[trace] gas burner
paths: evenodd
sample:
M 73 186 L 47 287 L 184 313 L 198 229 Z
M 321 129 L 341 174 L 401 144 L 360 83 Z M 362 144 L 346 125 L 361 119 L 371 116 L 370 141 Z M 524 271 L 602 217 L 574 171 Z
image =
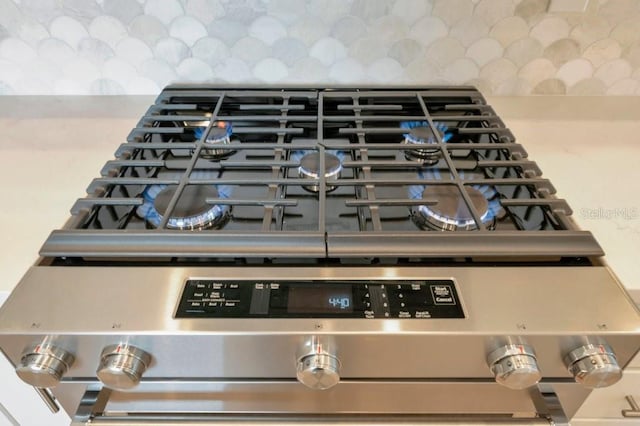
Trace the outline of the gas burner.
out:
M 457 185 L 439 185 L 417 185 L 409 188 L 410 198 L 435 200 L 438 204 L 430 205 L 420 205 L 412 208 L 412 217 L 415 223 L 423 229 L 431 229 L 441 231 L 476 230 L 477 225 Z M 485 185 L 465 185 L 465 189 L 469 198 L 485 227 L 490 230 L 495 229 L 496 220 L 503 212 L 495 188 Z M 421 179 L 426 177 L 436 180 L 441 180 L 439 170 L 421 175 Z M 465 178 L 472 181 L 476 175 L 469 175 Z M 465 180 L 464 173 L 459 172 L 460 179 Z
M 445 124 L 438 122 L 434 122 L 435 129 L 430 126 L 428 122 L 424 121 L 411 121 L 399 123 L 401 128 L 409 129 L 409 132 L 403 135 L 405 144 L 422 145 L 435 144 L 439 142 L 435 133 L 436 131 L 441 140 L 445 143 L 451 139 L 452 135 Z M 426 165 L 433 165 L 438 162 L 441 156 L 441 150 L 437 147 L 427 149 L 411 150 L 405 150 L 405 156 L 409 159 L 420 159 Z
M 203 158 L 212 159 L 220 159 L 228 156 L 236 151 L 224 148 L 222 146 L 231 144 L 232 124 L 228 122 L 221 121 L 214 124 L 208 132 L 204 141 L 204 146 L 200 153 Z M 207 127 L 199 127 L 195 130 L 194 134 L 197 139 L 201 139 Z
M 231 191 L 230 186 L 196 185 L 192 184 L 185 187 L 173 211 L 173 215 L 166 224 L 169 229 L 190 230 L 219 229 L 226 223 L 230 215 L 230 205 L 212 205 L 205 203 L 208 198 L 219 198 L 224 199 L 229 198 Z M 160 224 L 171 200 L 178 186 L 161 184 L 148 186 L 143 192 L 144 203 L 137 210 L 137 214 L 153 226 L 157 228 Z
M 291 160 L 299 164 L 298 171 L 299 177 L 309 179 L 318 179 L 320 172 L 320 153 L 316 151 L 294 151 L 291 155 Z M 330 179 L 339 177 L 343 167 L 342 162 L 344 158 L 344 153 L 337 151 L 324 152 L 324 159 L 325 171 L 324 175 L 325 179 Z M 304 188 L 312 192 L 319 192 L 321 187 L 319 185 L 305 185 Z M 326 192 L 334 190 L 336 186 L 326 185 Z

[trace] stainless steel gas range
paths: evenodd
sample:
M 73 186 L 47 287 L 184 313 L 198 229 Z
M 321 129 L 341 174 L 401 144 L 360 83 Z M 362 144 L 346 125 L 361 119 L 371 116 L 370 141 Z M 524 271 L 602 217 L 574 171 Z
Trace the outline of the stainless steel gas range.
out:
M 603 252 L 591 234 L 574 226 L 569 208 L 479 92 L 471 87 L 357 88 L 171 86 L 164 90 L 75 205 L 69 222 L 45 241 L 38 258 L 0 310 L 0 346 L 22 380 L 34 386 L 53 411 L 62 406 L 76 425 L 210 424 L 215 425 L 293 424 L 560 425 L 567 423 L 591 391 L 615 383 L 640 347 L 640 316 L 630 297 L 602 261 Z

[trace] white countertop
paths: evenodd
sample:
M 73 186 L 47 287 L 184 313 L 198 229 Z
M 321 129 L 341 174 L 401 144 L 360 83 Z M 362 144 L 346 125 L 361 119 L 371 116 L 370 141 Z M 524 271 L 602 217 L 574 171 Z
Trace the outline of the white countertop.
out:
M 0 258 L 0 292 L 11 290 L 26 270 L 36 259 L 39 248 L 52 230 L 63 225 L 75 200 L 84 195 L 87 186 L 121 143 L 125 142 L 127 135 L 153 101 L 154 97 L 0 97 L 0 232 L 3 249 Z M 489 98 L 489 102 L 555 186 L 560 197 L 567 199 L 574 212 L 574 219 L 584 229 L 592 231 L 606 253 L 606 260 L 635 298 L 640 303 L 640 263 L 634 257 L 640 253 L 640 169 L 637 165 L 640 158 L 640 97 L 515 97 L 511 98 Z

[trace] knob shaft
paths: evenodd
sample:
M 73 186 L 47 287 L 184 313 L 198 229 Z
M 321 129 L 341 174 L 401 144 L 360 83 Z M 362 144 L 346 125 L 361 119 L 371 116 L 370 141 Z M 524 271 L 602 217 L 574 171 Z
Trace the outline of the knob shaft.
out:
M 340 380 L 339 370 L 340 368 L 340 362 L 336 357 L 325 353 L 319 353 L 302 357 L 298 362 L 297 367 L 297 379 L 303 384 L 311 389 L 322 390 L 328 389 L 336 385 Z
M 126 344 L 119 344 L 105 347 L 102 352 L 100 364 L 96 373 L 98 378 L 108 387 L 117 390 L 128 390 L 138 385 L 142 376 L 151 362 L 151 355 L 139 348 Z
M 21 361 L 16 368 L 16 372 L 20 379 L 30 385 L 40 388 L 51 388 L 57 385 L 73 363 L 75 358 L 72 354 L 61 348 L 48 344 L 38 344 L 26 348 L 22 355 Z
M 541 378 L 541 375 L 533 348 L 527 345 L 506 345 L 495 350 L 488 355 L 487 361 L 495 377 L 496 382 L 511 389 L 520 390 L 530 387 L 538 383 Z
M 622 376 L 622 370 L 619 365 L 612 349 L 607 344 L 587 344 L 579 347 L 571 351 L 565 358 L 565 363 L 570 373 L 574 376 L 576 381 L 590 389 L 605 387 L 612 385 L 619 381 Z

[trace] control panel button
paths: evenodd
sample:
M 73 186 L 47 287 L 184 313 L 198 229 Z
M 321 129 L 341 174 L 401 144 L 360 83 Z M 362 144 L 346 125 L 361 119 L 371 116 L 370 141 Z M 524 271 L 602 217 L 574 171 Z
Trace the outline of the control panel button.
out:
M 456 303 L 455 299 L 454 299 L 452 287 L 450 285 L 442 284 L 437 285 L 430 285 L 431 292 L 433 296 L 433 300 L 435 305 L 452 305 Z

